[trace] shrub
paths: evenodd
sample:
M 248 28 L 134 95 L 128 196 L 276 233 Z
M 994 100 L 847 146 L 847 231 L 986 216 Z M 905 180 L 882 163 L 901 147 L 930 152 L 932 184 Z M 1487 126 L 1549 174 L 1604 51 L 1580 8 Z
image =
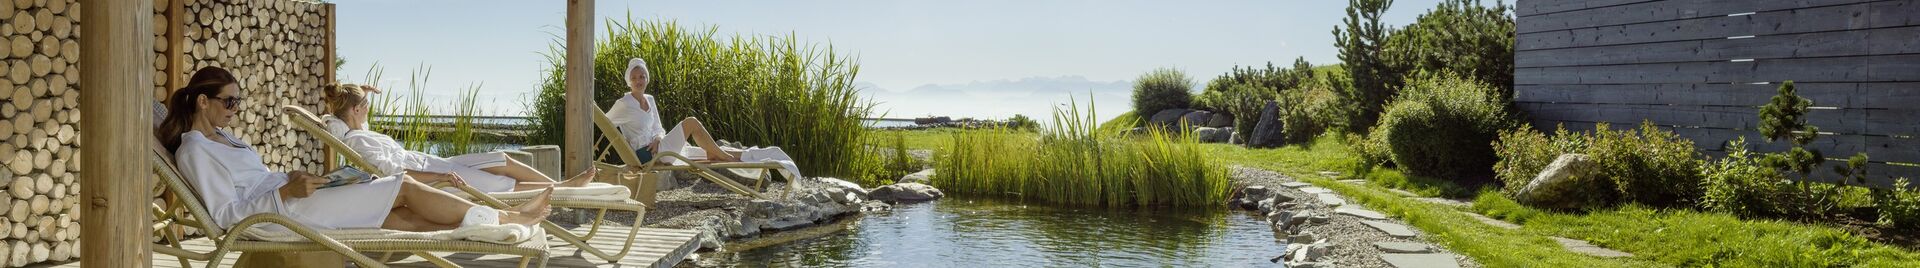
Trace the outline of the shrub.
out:
M 1297 58 L 1290 68 L 1278 68 L 1270 63 L 1263 69 L 1236 66 L 1233 70 L 1214 79 L 1209 82 L 1200 97 L 1195 99 L 1195 106 L 1217 112 L 1222 112 L 1234 116 L 1235 133 L 1244 138 L 1250 137 L 1259 120 L 1260 113 L 1268 100 L 1281 100 L 1284 105 L 1288 100 L 1281 96 L 1288 92 L 1301 89 L 1314 80 L 1327 78 L 1325 72 L 1313 66 L 1302 58 Z M 1296 143 L 1301 141 L 1289 141 Z
M 1142 75 L 1135 81 L 1132 102 L 1136 115 L 1149 118 L 1159 111 L 1166 109 L 1187 108 L 1191 106 L 1192 98 L 1191 93 L 1193 81 L 1184 72 L 1170 68 L 1160 68 Z
M 1038 128 L 1038 123 L 1029 117 L 1019 114 L 1017 114 L 1007 120 L 1006 124 L 1010 128 L 1018 130 L 1030 131 Z
M 1905 178 L 1900 178 L 1895 181 L 1893 189 L 1876 191 L 1875 202 L 1879 215 L 1877 223 L 1884 226 L 1901 227 L 1920 227 L 1920 192 L 1909 188 L 1909 181 Z
M 1643 121 L 1637 130 L 1611 130 L 1608 124 L 1598 123 L 1592 133 L 1573 133 L 1559 127 L 1551 138 L 1531 129 L 1519 129 L 1503 132 L 1493 147 L 1500 160 L 1494 166 L 1495 175 L 1504 185 L 1504 189 L 1510 196 L 1514 195 L 1560 155 L 1574 153 L 1589 155 L 1596 167 L 1595 173 L 1602 178 L 1599 185 L 1594 185 L 1594 191 L 1607 191 L 1604 195 L 1616 198 L 1605 203 L 1631 202 L 1664 207 L 1692 205 L 1699 196 L 1701 162 L 1692 142 Z
M 1330 131 L 1351 132 L 1350 122 L 1353 116 L 1359 112 L 1341 92 L 1340 88 L 1348 86 L 1344 76 L 1338 74 L 1338 67 L 1302 82 L 1299 88 L 1284 91 L 1279 98 L 1281 106 L 1279 116 L 1282 126 L 1283 142 L 1290 144 L 1302 144 L 1310 142 L 1314 137 Z
M 1442 75 L 1410 80 L 1407 90 L 1390 105 L 1373 131 L 1388 152 L 1393 163 L 1414 175 L 1438 178 L 1458 182 L 1474 182 L 1491 177 L 1491 168 L 1496 161 L 1491 144 L 1501 132 L 1518 126 L 1519 122 L 1506 111 L 1506 103 L 1498 99 L 1493 89 L 1483 83 Z
M 861 98 L 853 80 L 858 71 L 857 63 L 842 52 L 816 49 L 817 45 L 805 44 L 793 36 L 717 36 L 715 28 L 686 28 L 674 22 L 635 22 L 630 18 L 625 21 L 608 20 L 609 37 L 595 46 L 594 102 L 601 107 L 608 107 L 616 98 L 629 91 L 623 73 L 629 58 L 645 58 L 652 75 L 648 91 L 659 99 L 661 116 L 671 122 L 684 117 L 699 117 L 716 137 L 749 144 L 783 147 L 808 175 L 845 177 L 856 181 L 873 179 L 880 165 L 877 154 L 866 148 L 873 142 L 860 118 L 868 116 L 872 104 Z M 564 59 L 557 45 L 548 52 L 549 67 L 528 112 L 536 119 L 528 144 L 560 144 L 564 130 Z
M 1502 99 L 1511 99 L 1513 88 L 1515 22 L 1510 7 L 1502 1 L 1497 1 L 1495 6 L 1483 6 L 1479 0 L 1446 0 L 1417 18 L 1416 22 L 1393 32 L 1387 38 L 1384 49 L 1393 70 L 1444 71 L 1458 73 L 1478 81 L 1486 82 L 1498 89 Z
M 1791 200 L 1799 196 L 1789 192 L 1791 185 L 1786 176 L 1777 170 L 1762 164 L 1761 156 L 1747 150 L 1745 138 L 1737 138 L 1728 145 L 1729 154 L 1727 158 L 1716 160 L 1702 170 L 1704 177 L 1702 183 L 1703 195 L 1699 204 L 1703 209 L 1747 216 L 1782 215 L 1791 209 L 1782 207 L 1795 203 Z
M 1335 35 L 1335 47 L 1339 49 L 1338 55 L 1352 79 L 1353 85 L 1345 94 L 1361 112 L 1354 123 L 1361 126 L 1372 126 L 1382 111 L 1388 100 L 1393 98 L 1401 84 L 1404 72 L 1392 66 L 1385 56 L 1383 47 L 1390 29 L 1381 23 L 1382 14 L 1392 5 L 1392 0 L 1350 0 L 1342 26 L 1336 26 L 1332 33 Z

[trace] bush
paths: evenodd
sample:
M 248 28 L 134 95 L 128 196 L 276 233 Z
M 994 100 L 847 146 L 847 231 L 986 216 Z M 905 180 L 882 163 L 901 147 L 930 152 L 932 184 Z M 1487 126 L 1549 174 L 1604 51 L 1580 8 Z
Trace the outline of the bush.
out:
M 1285 91 L 1279 96 L 1280 104 L 1279 119 L 1282 124 L 1283 143 L 1294 144 L 1302 144 L 1310 142 L 1314 137 L 1330 131 L 1343 132 L 1352 132 L 1350 124 L 1354 115 L 1360 112 L 1341 92 L 1341 88 L 1349 86 L 1345 76 L 1340 73 L 1338 67 L 1323 71 L 1300 84 L 1300 87 Z
M 1494 7 L 1482 5 L 1479 0 L 1446 0 L 1417 18 L 1416 22 L 1391 33 L 1384 45 L 1391 70 L 1402 71 L 1416 70 L 1432 72 L 1439 71 L 1454 72 L 1479 81 L 1486 82 L 1498 89 L 1502 99 L 1511 99 L 1513 89 L 1515 20 L 1509 6 L 1499 0 Z
M 1289 92 L 1301 89 L 1314 80 L 1327 78 L 1325 72 L 1313 66 L 1302 58 L 1297 58 L 1291 68 L 1278 68 L 1270 63 L 1263 69 L 1236 66 L 1233 70 L 1210 81 L 1200 96 L 1195 99 L 1194 105 L 1201 108 L 1234 116 L 1235 133 L 1242 138 L 1249 138 L 1258 122 L 1261 111 L 1269 100 L 1281 100 L 1284 105 L 1287 100 L 1281 96 Z
M 1496 159 L 1491 144 L 1501 132 L 1519 126 L 1518 120 L 1506 112 L 1506 103 L 1497 98 L 1493 89 L 1482 83 L 1443 75 L 1409 80 L 1408 89 L 1390 105 L 1373 131 L 1375 141 L 1383 144 L 1393 163 L 1414 175 L 1438 178 L 1468 185 L 1491 177 Z
M 1791 183 L 1786 176 L 1775 169 L 1762 163 L 1762 157 L 1747 150 L 1745 138 L 1738 138 L 1730 143 L 1728 147 L 1729 153 L 1727 158 L 1715 161 L 1703 169 L 1704 178 L 1702 182 L 1703 195 L 1699 204 L 1703 209 L 1745 216 L 1771 216 L 1784 215 L 1794 209 L 1786 207 L 1800 202 L 1793 200 L 1800 196 L 1790 192 Z
M 1142 75 L 1135 81 L 1132 102 L 1135 114 L 1141 117 L 1150 118 L 1156 113 L 1165 109 L 1187 108 L 1191 106 L 1192 98 L 1191 93 L 1193 81 L 1181 71 L 1170 68 L 1160 68 Z
M 1884 226 L 1901 227 L 1920 227 L 1920 192 L 1909 188 L 1909 181 L 1905 178 L 1900 178 L 1895 181 L 1893 189 L 1885 190 L 1879 190 L 1874 198 L 1879 215 L 1877 223 Z
M 1609 124 L 1599 123 L 1593 133 L 1572 133 L 1563 128 L 1557 129 L 1551 138 L 1531 129 L 1519 129 L 1503 132 L 1493 147 L 1500 160 L 1494 166 L 1495 175 L 1504 185 L 1504 191 L 1512 197 L 1560 155 L 1574 153 L 1589 155 L 1596 165 L 1596 174 L 1602 178 L 1600 185 L 1594 185 L 1596 191 L 1607 191 L 1606 195 L 1617 198 L 1606 203 L 1630 202 L 1663 207 L 1692 205 L 1699 196 L 1701 162 L 1692 142 L 1648 123 L 1642 123 L 1637 130 L 1611 130 Z
M 623 72 L 630 58 L 646 59 L 652 75 L 648 91 L 659 99 L 661 116 L 669 122 L 685 117 L 699 117 L 716 137 L 749 144 L 783 147 L 808 175 L 841 177 L 856 181 L 872 180 L 881 165 L 875 152 L 866 148 L 874 141 L 861 120 L 871 109 L 871 103 L 863 100 L 853 83 L 859 66 L 842 52 L 812 49 L 819 46 L 803 43 L 793 36 L 718 36 L 714 27 L 689 29 L 673 22 L 635 22 L 630 18 L 625 21 L 608 20 L 609 38 L 595 45 L 594 101 L 603 108 L 628 91 Z M 560 144 L 564 131 L 564 60 L 562 51 L 556 46 L 549 51 L 546 76 L 528 111 L 535 120 L 528 144 Z
M 1007 127 L 1018 130 L 1032 131 L 1038 128 L 1038 123 L 1029 117 L 1019 114 L 1017 114 L 1006 121 Z

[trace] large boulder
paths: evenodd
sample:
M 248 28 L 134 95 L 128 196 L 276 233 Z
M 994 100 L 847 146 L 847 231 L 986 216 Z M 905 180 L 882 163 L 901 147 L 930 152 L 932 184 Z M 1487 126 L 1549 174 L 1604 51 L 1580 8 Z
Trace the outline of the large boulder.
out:
M 1188 128 L 1205 127 L 1214 115 L 1214 113 L 1206 111 L 1195 110 L 1187 113 L 1181 117 L 1180 121 L 1176 122 L 1176 126 L 1184 126 Z
M 1200 142 L 1211 143 L 1226 143 L 1230 142 L 1234 132 L 1234 127 L 1224 127 L 1222 128 L 1218 128 L 1213 132 L 1198 136 Z
M 1513 194 L 1516 201 L 1533 207 L 1553 209 L 1578 209 L 1606 205 L 1611 198 L 1613 187 L 1603 185 L 1606 179 L 1598 174 L 1598 166 L 1589 156 L 1581 154 L 1564 154 L 1559 156 L 1539 174 L 1522 188 Z
M 926 201 L 932 200 L 944 197 L 944 193 L 933 187 L 925 184 L 917 183 L 897 183 L 890 185 L 882 186 L 870 191 L 869 198 L 873 200 L 882 201 L 893 203 L 906 203 Z
M 1204 125 L 1206 127 L 1220 128 L 1233 126 L 1233 116 L 1223 113 L 1214 113 L 1211 117 Z
M 935 169 L 927 169 L 919 172 L 906 175 L 895 181 L 898 183 L 917 183 L 924 184 L 930 182 L 931 177 L 935 175 Z
M 1283 126 L 1279 118 L 1279 104 L 1275 101 L 1268 101 L 1262 110 L 1249 139 L 1246 140 L 1246 146 L 1256 148 L 1267 148 L 1278 147 L 1282 144 L 1284 135 L 1282 132 Z
M 1164 130 L 1170 130 L 1175 128 L 1188 112 L 1189 113 L 1194 110 L 1174 108 L 1176 109 L 1166 109 L 1155 113 L 1147 120 L 1147 126 L 1158 127 Z

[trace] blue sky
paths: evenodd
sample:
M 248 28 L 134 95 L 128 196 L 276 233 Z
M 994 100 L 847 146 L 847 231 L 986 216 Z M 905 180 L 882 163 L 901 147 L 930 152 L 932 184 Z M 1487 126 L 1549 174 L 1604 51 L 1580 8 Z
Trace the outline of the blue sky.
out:
M 1337 62 L 1331 31 L 1344 15 L 1345 1 L 922 1 L 600 1 L 596 5 L 596 34 L 603 36 L 605 19 L 676 20 L 685 25 L 713 25 L 723 33 L 760 34 L 793 34 L 812 43 L 827 43 L 859 57 L 861 88 L 889 118 L 940 115 L 993 118 L 1022 114 L 1045 118 L 1052 105 L 1068 101 L 1069 92 L 1083 103 L 1091 92 L 1105 118 L 1130 109 L 1127 98 L 1131 78 L 1157 67 L 1172 67 L 1186 71 L 1199 84 L 1237 65 L 1289 64 L 1299 56 L 1319 65 Z M 541 55 L 564 29 L 565 1 L 443 0 L 397 1 L 337 0 L 339 53 L 349 61 L 340 74 L 349 81 L 365 82 L 373 62 L 385 68 L 382 85 L 404 89 L 410 73 L 429 65 L 432 74 L 424 86 L 430 99 L 443 100 L 468 87 L 480 87 L 481 103 L 491 115 L 521 115 L 546 61 Z M 1397 1 L 1385 18 L 1390 25 L 1404 25 L 1437 4 L 1438 0 Z

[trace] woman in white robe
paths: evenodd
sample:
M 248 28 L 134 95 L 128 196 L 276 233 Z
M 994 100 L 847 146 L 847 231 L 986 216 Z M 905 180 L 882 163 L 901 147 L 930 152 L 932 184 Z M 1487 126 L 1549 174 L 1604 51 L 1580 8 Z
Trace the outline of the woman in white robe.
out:
M 619 130 L 628 143 L 641 147 L 635 150 L 641 161 L 651 161 L 656 152 L 672 152 L 681 153 L 687 144 L 688 138 L 692 138 L 695 147 L 687 148 L 688 157 L 703 157 L 707 160 L 722 162 L 740 161 L 740 152 L 723 150 L 700 121 L 693 117 L 684 118 L 670 131 L 665 130 L 654 96 L 645 93 L 651 75 L 642 59 L 634 58 L 630 62 L 625 76 L 631 91 L 615 101 L 607 113 L 608 118 Z
M 459 180 L 485 193 L 536 190 L 554 187 L 586 187 L 592 180 L 598 169 L 589 169 L 565 181 L 557 182 L 527 165 L 512 159 L 502 152 L 490 152 L 467 154 L 445 158 L 422 152 L 408 150 L 392 137 L 367 129 L 367 125 L 371 102 L 367 96 L 368 92 L 377 92 L 376 88 L 353 85 L 327 86 L 325 102 L 326 113 L 323 117 L 330 135 L 340 138 L 342 142 L 381 170 L 372 172 L 379 174 L 405 174 L 424 181 Z
M 167 149 L 172 150 L 181 172 L 194 187 L 217 225 L 228 228 L 252 214 L 271 213 L 284 215 L 304 225 L 325 229 L 380 228 L 410 231 L 448 230 L 462 226 L 486 224 L 535 224 L 549 214 L 549 191 L 522 205 L 508 210 L 497 210 L 478 205 L 438 190 L 406 176 L 385 176 L 367 183 L 320 189 L 328 179 L 301 171 L 275 172 L 268 169 L 255 149 L 226 131 L 243 99 L 236 78 L 222 68 L 208 67 L 196 71 L 188 87 L 177 90 L 169 99 L 169 115 L 156 130 L 155 135 Z

